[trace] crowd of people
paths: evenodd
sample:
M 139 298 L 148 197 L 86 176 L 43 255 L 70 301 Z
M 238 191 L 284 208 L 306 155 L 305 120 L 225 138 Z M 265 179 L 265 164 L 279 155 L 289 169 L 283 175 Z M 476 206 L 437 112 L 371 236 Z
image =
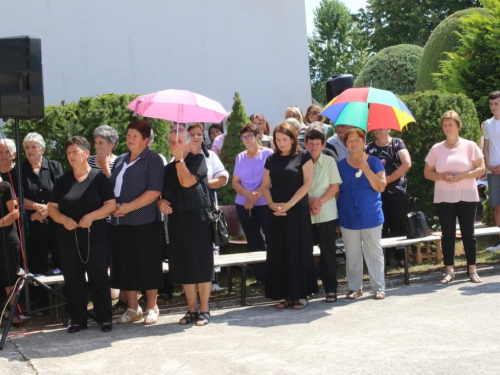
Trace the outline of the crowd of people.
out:
M 112 302 L 110 288 L 119 289 L 128 309 L 115 322 L 124 324 L 141 321 L 148 326 L 159 320 L 158 292 L 168 284 L 181 284 L 187 300 L 187 311 L 178 323 L 203 326 L 210 322 L 210 293 L 219 289 L 214 271 L 214 255 L 220 250 L 213 243 L 210 210 L 217 202 L 216 190 L 230 181 L 236 193 L 236 212 L 246 237 L 249 251 L 267 251 L 266 263 L 254 265 L 255 285 L 264 285 L 266 297 L 279 301 L 277 308 L 305 309 L 310 295 L 318 291 L 317 273 L 325 290 L 325 302 L 337 302 L 337 237 L 342 236 L 345 242 L 346 272 L 349 290 L 345 298 L 352 300 L 362 296 L 363 262 L 366 266 L 375 300 L 385 299 L 385 259 L 380 239 L 405 235 L 407 171 L 411 168 L 411 157 L 403 141 L 384 129 L 374 131 L 375 141 L 366 144 L 366 135 L 360 128 L 335 123 L 335 134 L 327 139 L 329 129 L 318 105 L 308 107 L 305 118 L 296 106 L 286 108 L 284 121 L 276 126 L 271 134 L 270 125 L 263 114 L 255 113 L 239 132 L 245 150 L 235 158 L 234 173 L 230 177 L 217 155 L 226 137 L 222 124 L 213 124 L 207 129 L 200 123 L 174 127 L 168 136 L 172 158 L 169 162 L 149 148 L 154 136 L 147 121 L 135 121 L 128 124 L 126 136 L 127 153 L 114 155 L 119 139 L 117 131 L 106 124 L 94 130 L 94 156 L 88 140 L 80 136 L 69 137 L 64 148 L 71 170 L 64 173 L 61 164 L 44 156 L 46 146 L 41 134 L 28 133 L 23 142 L 26 160 L 22 165 L 22 186 L 17 186 L 16 145 L 11 139 L 0 141 L 1 256 L 0 279 L 7 295 L 15 288 L 20 260 L 20 241 L 16 224 L 20 214 L 18 203 L 19 189 L 23 188 L 30 273 L 41 274 L 47 271 L 49 253 L 56 269 L 63 272 L 71 322 L 67 332 L 74 333 L 87 328 L 87 286 L 94 308 L 95 318 L 105 333 L 112 330 Z M 500 130 L 500 92 L 492 92 L 489 97 L 493 118 L 485 122 L 484 154 L 475 143 L 460 137 L 461 119 L 455 111 L 444 112 L 441 122 L 445 140 L 431 147 L 425 162 L 424 177 L 435 182 L 434 201 L 441 226 L 445 271 L 440 284 L 454 281 L 455 235 L 458 218 L 471 282 L 481 283 L 476 267 L 476 243 L 474 225 L 478 196 L 476 181 L 487 169 L 491 200 L 500 226 Z M 46 293 L 33 288 L 33 308 L 42 315 L 48 304 Z M 147 309 L 143 312 L 138 299 L 138 291 L 144 291 Z M 403 248 L 392 251 L 400 265 L 404 265 Z M 314 263 L 313 248 L 316 244 L 322 249 L 318 265 Z M 168 259 L 168 279 L 164 277 L 163 259 Z M 20 324 L 20 316 L 16 314 L 12 322 Z M 500 249 L 500 243 L 488 250 Z

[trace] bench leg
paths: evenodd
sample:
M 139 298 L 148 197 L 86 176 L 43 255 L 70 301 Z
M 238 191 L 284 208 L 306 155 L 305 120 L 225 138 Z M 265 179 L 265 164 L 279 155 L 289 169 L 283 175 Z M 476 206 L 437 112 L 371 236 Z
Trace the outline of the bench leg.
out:
M 246 304 L 246 265 L 244 264 L 242 265 L 241 266 L 241 290 L 241 306 L 245 306 Z
M 409 275 L 408 256 L 408 252 L 411 247 L 412 246 L 406 246 L 404 250 L 404 264 L 405 280 L 405 284 L 408 286 L 410 283 L 409 279 Z
M 417 252 L 416 254 L 417 260 L 417 264 L 420 265 L 423 263 L 423 259 L 421 249 L 421 245 L 422 244 L 418 243 L 416 245 Z
M 228 266 L 227 269 L 227 278 L 228 292 L 231 293 L 232 291 L 232 281 L 231 266 Z
M 441 241 L 439 240 L 440 241 L 436 241 L 436 252 L 437 262 L 440 263 L 442 262 L 443 258 L 442 248 L 441 245 Z

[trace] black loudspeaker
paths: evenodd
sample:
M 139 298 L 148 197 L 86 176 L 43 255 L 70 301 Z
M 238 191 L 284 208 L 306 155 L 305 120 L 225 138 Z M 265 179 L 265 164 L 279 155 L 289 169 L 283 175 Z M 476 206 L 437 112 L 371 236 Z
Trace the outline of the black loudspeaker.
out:
M 339 74 L 341 75 L 336 75 L 326 81 L 326 89 L 327 103 L 329 103 L 332 99 L 341 94 L 345 90 L 354 86 L 354 79 L 352 74 Z
M 0 117 L 5 118 L 34 119 L 44 117 L 44 102 L 42 68 L 41 39 L 28 36 L 20 36 L 16 37 L 0 38 Z

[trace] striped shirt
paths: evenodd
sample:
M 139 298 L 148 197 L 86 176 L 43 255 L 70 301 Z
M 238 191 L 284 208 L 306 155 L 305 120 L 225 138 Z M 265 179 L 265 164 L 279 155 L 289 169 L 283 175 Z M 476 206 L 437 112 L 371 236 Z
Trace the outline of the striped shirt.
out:
M 161 192 L 163 189 L 164 165 L 160 156 L 155 152 L 146 147 L 133 164 L 129 166 L 123 176 L 123 184 L 121 190 L 120 197 L 116 197 L 117 203 L 128 203 L 134 200 L 147 191 L 156 191 Z M 160 219 L 160 214 L 157 205 L 157 200 L 151 203 L 127 214 L 123 217 L 118 218 L 112 217 L 112 225 L 143 225 Z M 114 188 L 116 184 L 116 180 L 125 163 L 130 164 L 130 153 L 126 153 L 116 158 L 110 177 L 111 182 Z
M 97 166 L 96 161 L 96 156 L 94 155 L 90 155 L 88 159 L 88 163 L 90 167 L 95 169 L 102 170 L 102 169 Z M 110 164 L 110 170 L 112 170 L 115 162 L 118 159 L 114 159 Z

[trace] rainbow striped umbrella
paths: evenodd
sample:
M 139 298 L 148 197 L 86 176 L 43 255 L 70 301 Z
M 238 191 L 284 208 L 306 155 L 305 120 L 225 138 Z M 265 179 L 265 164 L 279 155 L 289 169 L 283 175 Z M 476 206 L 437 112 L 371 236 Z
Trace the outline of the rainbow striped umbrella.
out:
M 414 117 L 406 106 L 395 94 L 390 91 L 378 89 L 371 87 L 364 87 L 362 88 L 351 88 L 346 90 L 329 102 L 322 111 L 321 114 L 327 117 L 332 121 L 334 125 L 349 125 L 360 128 L 366 132 L 378 129 L 392 129 L 400 131 L 411 122 L 415 122 Z

